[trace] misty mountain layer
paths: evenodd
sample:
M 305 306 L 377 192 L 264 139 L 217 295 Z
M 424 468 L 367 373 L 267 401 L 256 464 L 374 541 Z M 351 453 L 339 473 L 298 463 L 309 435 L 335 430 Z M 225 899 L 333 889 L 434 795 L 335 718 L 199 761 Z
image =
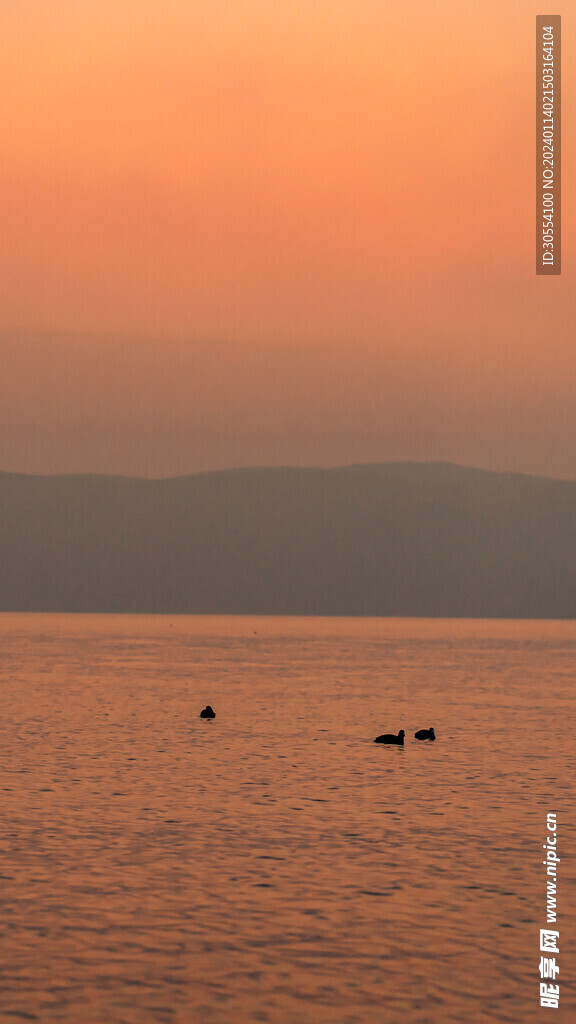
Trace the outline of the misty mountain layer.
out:
M 576 482 L 469 469 L 447 464 L 396 463 L 331 469 L 265 468 L 224 471 L 160 480 L 97 476 L 47 477 L 0 473 L 0 610 L 71 612 L 210 613 L 576 618 Z

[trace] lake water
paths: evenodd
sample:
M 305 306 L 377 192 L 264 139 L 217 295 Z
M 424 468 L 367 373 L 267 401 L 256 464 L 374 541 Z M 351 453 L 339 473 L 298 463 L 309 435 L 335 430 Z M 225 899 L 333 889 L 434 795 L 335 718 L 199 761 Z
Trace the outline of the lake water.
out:
M 575 870 L 574 818 L 576 623 L 570 622 L 0 615 L 0 746 L 2 813 L 0 828 L 0 1019 L 83 1024 L 255 1024 L 350 1024 L 575 1021 Z M 559 1010 L 539 1007 L 540 928 L 546 927 L 544 850 L 547 812 L 558 814 Z M 405 728 L 405 748 L 373 744 L 376 734 Z M 417 743 L 412 733 L 435 726 L 437 743 Z M 197 717 L 207 702 L 217 710 L 213 723 Z

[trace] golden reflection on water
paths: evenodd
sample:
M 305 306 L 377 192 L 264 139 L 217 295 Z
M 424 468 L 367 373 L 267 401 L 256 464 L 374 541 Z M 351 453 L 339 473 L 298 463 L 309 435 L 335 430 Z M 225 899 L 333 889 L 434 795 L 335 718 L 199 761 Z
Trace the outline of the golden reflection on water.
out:
M 545 926 L 545 873 L 541 864 L 547 811 L 559 813 L 559 845 L 573 848 L 571 715 L 574 705 L 576 624 L 568 622 L 9 615 L 0 616 L 2 814 L 1 827 L 1 1019 L 84 1024 L 196 1024 L 375 1024 L 391 1022 L 530 1022 L 543 1019 L 539 1001 L 539 929 Z M 561 920 L 561 1009 L 552 1013 L 557 1023 L 573 1019 L 575 1003 L 566 981 L 574 956 L 569 917 Z M 564 857 L 559 874 L 559 909 L 574 907 L 574 858 Z M 374 736 L 405 728 L 405 747 L 375 746 Z M 414 741 L 414 730 L 433 725 L 439 740 L 433 744 Z M 217 710 L 214 722 L 197 717 L 208 702 Z

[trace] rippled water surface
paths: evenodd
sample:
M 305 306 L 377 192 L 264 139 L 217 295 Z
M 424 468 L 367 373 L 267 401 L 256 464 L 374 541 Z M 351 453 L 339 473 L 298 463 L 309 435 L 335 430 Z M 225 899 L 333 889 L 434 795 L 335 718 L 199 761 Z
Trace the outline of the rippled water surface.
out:
M 576 624 L 403 620 L 1 615 L 0 620 L 0 746 L 2 813 L 0 828 L 1 1019 L 104 1024 L 165 1022 L 203 1024 L 360 1024 L 575 1020 L 574 698 L 576 679 Z M 539 928 L 546 926 L 543 848 L 547 811 L 559 814 L 560 1010 L 539 1007 Z M 374 745 L 374 736 L 405 728 L 405 748 Z M 439 738 L 434 745 L 413 740 L 414 729 L 433 725 Z M 217 710 L 215 722 L 201 721 L 197 713 L 208 702 Z

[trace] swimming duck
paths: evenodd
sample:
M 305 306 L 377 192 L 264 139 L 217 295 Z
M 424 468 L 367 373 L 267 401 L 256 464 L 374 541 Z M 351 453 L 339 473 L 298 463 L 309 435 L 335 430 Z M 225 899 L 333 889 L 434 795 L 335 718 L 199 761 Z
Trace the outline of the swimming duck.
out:
M 216 717 L 214 711 L 210 705 L 207 705 L 200 713 L 200 717 L 206 719 L 213 719 Z
M 415 738 L 419 740 L 427 740 L 434 741 L 436 738 L 433 726 L 432 728 L 426 729 L 421 729 L 415 733 Z
M 390 734 L 384 734 L 377 737 L 373 742 L 380 743 L 389 744 L 404 745 L 404 739 L 405 733 L 403 729 L 399 731 L 398 735 Z

